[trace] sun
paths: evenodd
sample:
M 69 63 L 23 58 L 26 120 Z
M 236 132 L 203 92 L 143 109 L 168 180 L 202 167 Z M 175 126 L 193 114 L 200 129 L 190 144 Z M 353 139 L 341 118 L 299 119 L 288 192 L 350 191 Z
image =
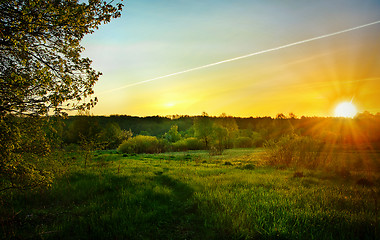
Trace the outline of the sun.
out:
M 167 108 L 171 108 L 175 106 L 177 104 L 174 102 L 168 102 L 163 105 Z
M 342 102 L 338 104 L 335 109 L 335 117 L 341 117 L 352 118 L 357 114 L 357 110 L 355 106 L 351 103 L 353 102 Z

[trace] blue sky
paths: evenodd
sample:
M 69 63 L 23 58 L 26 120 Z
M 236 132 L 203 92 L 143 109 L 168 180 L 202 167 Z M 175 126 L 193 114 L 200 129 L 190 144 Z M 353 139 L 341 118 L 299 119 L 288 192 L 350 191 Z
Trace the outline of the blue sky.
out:
M 353 99 L 359 111 L 380 112 L 380 99 L 375 89 L 380 87 L 380 47 L 376 40 L 380 38 L 380 23 L 347 33 L 203 69 L 124 88 L 121 87 L 177 72 L 319 36 L 362 25 L 380 20 L 380 1 L 354 1 L 350 0 L 316 1 L 297 1 L 293 0 L 273 1 L 213 1 L 166 0 L 160 1 L 131 0 L 124 2 L 125 6 L 121 17 L 102 27 L 92 35 L 86 36 L 82 44 L 86 49 L 83 55 L 92 58 L 94 68 L 104 74 L 95 86 L 95 95 L 99 97 L 99 102 L 92 112 L 97 115 L 123 114 L 144 116 L 150 115 L 188 114 L 192 115 L 199 114 L 205 111 L 212 115 L 224 113 L 237 116 L 273 116 L 277 113 L 287 113 L 292 112 L 299 116 L 304 115 L 330 116 L 334 108 L 340 101 Z

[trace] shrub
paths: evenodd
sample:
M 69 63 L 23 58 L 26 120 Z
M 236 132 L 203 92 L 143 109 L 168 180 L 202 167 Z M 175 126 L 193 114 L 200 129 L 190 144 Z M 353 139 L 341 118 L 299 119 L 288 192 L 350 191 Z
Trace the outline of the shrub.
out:
M 194 150 L 198 150 L 205 149 L 205 146 L 199 139 L 192 137 L 184 139 L 183 139 L 176 142 L 172 144 L 172 150 L 175 151 L 181 151 Z
M 113 123 L 108 123 L 102 130 L 100 134 L 100 138 L 99 140 L 102 144 L 104 149 L 114 149 L 118 147 L 124 140 L 127 140 L 132 137 L 133 134 L 131 130 L 122 130 L 119 125 L 118 123 L 112 122 Z
M 206 148 L 204 144 L 198 139 L 193 137 L 192 137 L 185 139 L 188 150 L 201 150 Z
M 266 150 L 269 163 L 273 165 L 281 165 L 290 166 L 288 165 L 303 166 L 309 168 L 316 168 L 321 162 L 321 153 L 323 145 L 320 141 L 313 139 L 309 137 L 301 136 L 295 134 L 291 134 L 280 137 L 278 141 L 270 140 L 265 143 L 264 146 Z
M 212 156 L 222 155 L 223 154 L 224 148 L 220 148 L 219 146 L 216 146 L 214 145 L 210 147 L 209 151 L 209 155 Z
M 262 147 L 264 143 L 264 141 L 263 137 L 260 133 L 256 132 L 253 132 L 251 137 L 252 141 L 252 146 L 258 147 Z
M 132 138 L 125 141 L 118 147 L 118 151 L 124 153 L 157 153 L 161 151 L 160 144 L 157 138 L 153 136 L 149 136 L 139 135 L 137 136 Z
M 294 136 L 289 135 L 281 137 L 278 141 L 274 140 L 275 139 L 269 140 L 264 144 L 264 146 L 266 150 L 268 160 L 271 165 L 288 165 L 292 162 L 294 155 L 295 151 L 293 142 L 294 140 Z
M 167 139 L 161 138 L 162 139 L 158 139 L 158 145 L 157 152 L 159 153 L 166 152 L 171 150 L 171 145 L 169 141 Z
M 234 147 L 239 148 L 249 148 L 253 146 L 253 142 L 251 138 L 247 137 L 238 137 L 235 139 L 234 146 Z
M 296 155 L 297 165 L 301 165 L 306 167 L 310 169 L 314 169 L 320 165 L 321 165 L 322 161 L 321 154 L 323 150 L 324 146 L 324 145 L 321 141 L 313 139 L 314 138 L 308 137 L 299 137 L 297 138 L 296 139 Z
M 187 144 L 186 139 L 182 139 L 184 140 L 180 140 L 176 142 L 172 143 L 172 150 L 175 151 L 187 151 L 188 149 L 188 148 Z

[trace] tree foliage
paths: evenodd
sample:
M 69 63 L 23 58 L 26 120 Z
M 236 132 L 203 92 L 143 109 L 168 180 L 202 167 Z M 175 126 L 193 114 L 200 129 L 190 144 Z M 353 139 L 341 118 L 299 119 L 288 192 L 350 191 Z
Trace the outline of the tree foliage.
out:
M 181 135 L 182 134 L 178 133 L 178 126 L 176 125 L 172 125 L 168 132 L 167 131 L 164 135 L 164 137 L 167 141 L 172 143 L 175 142 L 179 141 L 181 139 Z
M 119 17 L 123 5 L 119 3 L 113 5 L 99 0 L 90 0 L 86 2 L 74 0 L 10 0 L 0 2 L 0 107 L 0 117 L 10 113 L 35 114 L 44 114 L 53 109 L 57 114 L 64 108 L 61 104 L 70 101 L 68 108 L 88 108 L 94 105 L 98 99 L 95 98 L 84 104 L 83 100 L 93 93 L 93 86 L 101 74 L 92 68 L 90 59 L 80 57 L 83 50 L 80 42 L 86 34 L 91 34 L 101 23 L 107 23 L 113 18 Z
M 79 44 L 86 34 L 90 34 L 102 24 L 107 23 L 113 18 L 119 17 L 123 5 L 119 3 L 114 4 L 95 0 L 84 1 L 70 0 L 0 0 L 0 144 L 0 190 L 11 189 L 25 189 L 43 185 L 48 187 L 53 177 L 52 171 L 45 171 L 45 162 L 54 163 L 49 157 L 51 142 L 47 137 L 44 118 L 38 116 L 54 111 L 58 115 L 65 109 L 71 109 L 76 108 L 83 109 L 92 107 L 97 101 L 96 97 L 86 102 L 86 98 L 93 94 L 93 86 L 101 74 L 92 68 L 90 59 L 81 57 L 84 48 Z M 49 131 L 50 136 L 63 136 L 60 131 Z
M 46 138 L 46 134 L 43 130 L 44 124 L 47 122 L 37 117 L 23 118 L 19 118 L 9 115 L 0 120 L 0 138 L 1 142 L 0 147 L 0 192 L 7 189 L 27 189 L 37 187 L 41 187 L 50 186 L 53 176 L 51 171 L 41 168 L 49 158 L 51 150 L 49 142 Z
M 195 136 L 202 141 L 203 141 L 207 149 L 208 147 L 209 149 L 209 144 L 211 140 L 213 132 L 213 123 L 207 114 L 207 113 L 204 112 L 201 116 L 195 118 L 194 120 L 194 124 Z
M 102 128 L 99 124 L 97 120 L 97 119 L 90 115 L 88 111 L 80 111 L 74 120 L 68 127 L 66 135 L 67 141 L 70 143 L 78 143 L 85 138 L 86 139 L 91 140 L 96 142 L 100 142 L 100 138 L 102 130 Z
M 215 125 L 214 127 L 213 125 L 213 131 L 212 135 L 213 139 L 213 142 L 211 150 L 213 151 L 213 154 L 222 154 L 222 153 L 226 148 L 228 140 L 228 132 L 227 128 L 224 127 L 219 125 Z
M 118 147 L 118 151 L 119 151 L 123 153 L 156 153 L 160 152 L 160 145 L 159 141 L 156 137 L 152 136 L 147 136 L 139 135 L 125 141 Z
M 105 149 L 114 149 L 118 147 L 122 142 L 131 138 L 132 138 L 133 134 L 130 130 L 122 130 L 118 124 L 114 122 L 110 122 L 112 123 L 108 123 L 102 131 L 101 134 L 101 138 L 102 144 Z
M 226 130 L 227 131 L 223 141 L 223 148 L 232 148 L 233 146 L 233 139 L 236 138 L 237 133 L 239 128 L 234 118 L 230 116 L 227 116 L 224 112 L 221 116 L 216 119 L 216 125 Z M 218 135 L 220 136 L 220 129 Z M 219 140 L 219 144 L 221 143 Z

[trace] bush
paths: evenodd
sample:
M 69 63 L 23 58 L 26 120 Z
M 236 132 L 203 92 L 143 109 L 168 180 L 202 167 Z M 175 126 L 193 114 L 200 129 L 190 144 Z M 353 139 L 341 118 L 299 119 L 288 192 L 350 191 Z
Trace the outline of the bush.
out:
M 206 148 L 206 147 L 199 139 L 192 137 L 185 139 L 188 150 L 201 150 Z
M 106 149 L 114 149 L 118 147 L 124 140 L 127 140 L 132 137 L 133 134 L 132 134 L 131 130 L 122 130 L 119 125 L 118 123 L 112 122 L 113 123 L 108 123 L 105 128 L 103 128 L 100 134 L 100 137 L 99 141 L 105 150 Z
M 158 149 L 157 149 L 159 153 L 166 152 L 171 150 L 171 145 L 169 141 L 167 139 L 161 138 L 162 139 L 158 139 Z
M 288 165 L 292 162 L 294 155 L 295 151 L 293 141 L 294 136 L 288 135 L 282 137 L 278 140 L 272 139 L 267 141 L 264 145 L 264 146 L 266 150 L 268 160 L 271 165 Z
M 181 139 L 183 140 L 180 140 L 176 142 L 172 143 L 172 150 L 175 151 L 187 151 L 188 149 L 188 148 L 187 144 L 186 139 Z
M 264 141 L 263 137 L 260 133 L 256 132 L 253 132 L 251 137 L 252 141 L 252 145 L 256 147 L 262 147 L 264 143 Z
M 221 146 L 216 146 L 214 145 L 210 147 L 209 151 L 209 155 L 212 156 L 222 155 L 224 150 L 224 148 L 219 147 Z
M 176 142 L 172 144 L 172 147 L 173 151 L 181 151 L 194 150 L 198 150 L 205 149 L 205 146 L 199 139 L 192 137 L 184 139 L 183 139 Z
M 264 146 L 266 150 L 269 163 L 273 165 L 283 165 L 288 166 L 290 165 L 307 167 L 312 169 L 317 167 L 321 162 L 321 152 L 323 148 L 323 144 L 319 141 L 312 139 L 311 137 L 299 136 L 295 134 L 291 134 L 280 137 L 278 141 L 270 140 L 265 143 Z
M 253 146 L 253 142 L 251 138 L 247 137 L 238 137 L 235 139 L 234 146 L 234 147 L 239 148 L 249 148 Z
M 153 136 L 149 136 L 139 135 L 137 136 L 132 138 L 125 141 L 118 147 L 118 151 L 124 153 L 156 153 L 161 152 L 162 149 L 161 149 L 159 140 L 155 137 Z

